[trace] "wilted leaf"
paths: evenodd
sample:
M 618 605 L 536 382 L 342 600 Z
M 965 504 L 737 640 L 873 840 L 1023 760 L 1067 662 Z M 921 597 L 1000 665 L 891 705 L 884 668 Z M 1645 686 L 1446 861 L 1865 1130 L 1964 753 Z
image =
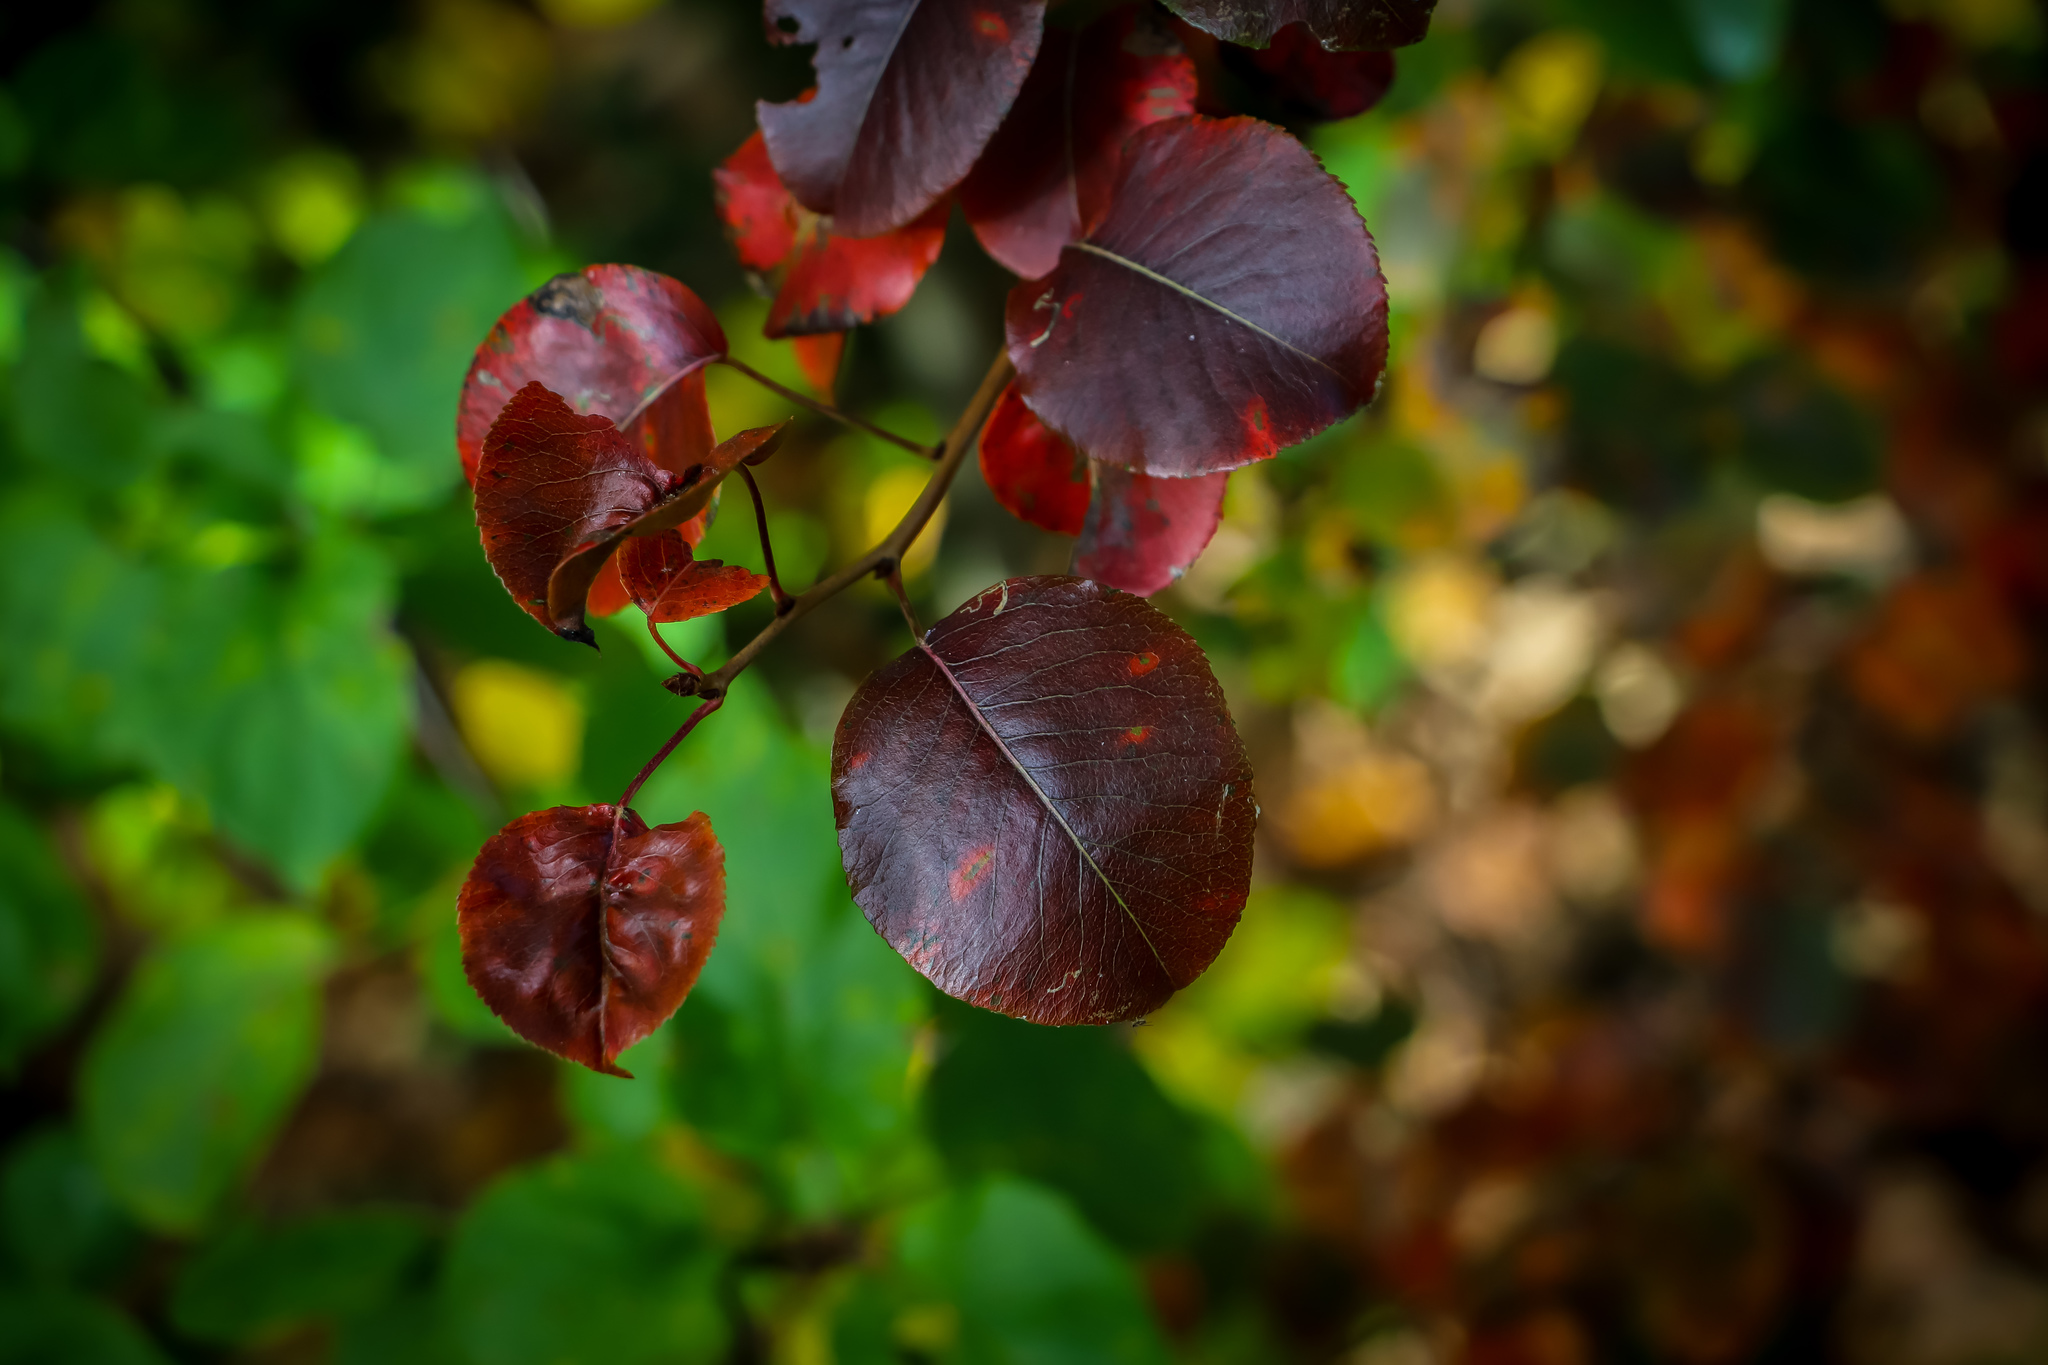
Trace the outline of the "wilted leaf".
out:
M 1011 111 L 958 191 L 962 207 L 981 244 L 997 261 L 1028 280 L 1045 275 L 1058 263 L 1060 248 L 1084 235 L 1103 216 L 1124 142 L 1141 126 L 1194 112 L 1196 69 L 1170 32 L 1144 9 L 1124 6 L 1079 32 L 1051 29 Z
M 980 435 L 979 460 L 984 479 L 1000 504 L 1022 520 L 1060 534 L 1078 535 L 1082 530 L 1091 492 L 1087 466 L 1070 445 L 1047 427 L 1028 409 L 1013 383 L 1000 397 Z
M 1188 635 L 1144 602 L 1080 579 L 1013 578 L 986 590 L 926 634 L 919 646 L 864 682 L 841 719 L 833 754 L 835 810 L 847 879 L 876 930 L 942 990 L 972 1003 L 1040 1023 L 1101 1023 L 1142 1015 L 1200 974 L 1228 938 L 1248 891 L 1254 820 L 1249 765 L 1207 661 Z
M 1262 48 L 1227 45 L 1221 49 L 1222 62 L 1280 117 L 1304 121 L 1334 121 L 1352 117 L 1372 109 L 1389 90 L 1396 74 L 1393 55 L 1386 51 L 1332 51 L 1323 47 L 1303 24 L 1291 24 L 1275 33 L 1270 46 Z
M 1006 312 L 1008 344 L 1024 396 L 1037 414 L 1091 457 L 1158 475 L 1189 476 L 1223 471 L 1271 456 L 1353 412 L 1375 392 L 1386 356 L 1386 296 L 1373 243 L 1344 189 L 1291 136 L 1255 120 L 1190 117 L 1154 124 L 1131 137 L 1105 219 L 1083 240 L 1066 247 L 1050 276 L 1012 289 Z
M 98 933 L 81 895 L 67 878 L 46 835 L 9 806 L 0 806 L 0 931 L 0 1075 L 11 1075 L 26 1051 L 65 1021 L 82 1002 L 93 983 L 99 955 Z
M 724 908 L 723 854 L 704 815 L 651 829 L 630 809 L 615 823 L 615 806 L 556 807 L 520 816 L 485 843 L 457 902 L 465 972 L 476 991 L 511 1028 L 536 1045 L 595 1070 L 622 1075 L 614 1059 L 675 1012 L 694 984 L 715 939 Z
M 504 313 L 478 348 L 462 389 L 456 437 L 466 476 L 473 485 L 485 440 L 503 407 L 527 384 L 538 381 L 562 397 L 575 412 L 603 416 L 622 429 L 655 464 L 677 475 L 705 455 L 714 443 L 699 372 L 726 351 L 726 338 L 714 314 L 693 292 L 669 277 L 630 266 L 602 264 L 557 276 Z
M 653 621 L 661 623 L 681 622 L 728 609 L 761 593 L 770 580 L 739 566 L 728 566 L 717 560 L 695 561 L 689 544 L 676 531 L 666 531 L 657 536 L 631 539 L 619 555 L 620 574 L 631 599 Z
M 1188 478 L 1161 478 L 1096 460 L 1093 464 L 1094 491 L 1074 560 L 1074 573 L 1140 596 L 1149 596 L 1176 581 L 1204 550 L 1220 522 L 1228 472 Z
M 757 131 L 713 175 L 719 211 L 743 265 L 758 272 L 774 272 L 775 293 L 763 332 L 770 338 L 836 333 L 896 312 L 906 304 L 943 246 L 948 208 L 942 201 L 902 227 L 869 237 L 853 237 L 834 232 L 831 221 L 800 206 L 775 175 L 762 135 Z
M 816 213 L 832 213 L 836 226 L 852 236 L 872 236 L 901 226 L 922 214 L 967 174 L 1018 93 L 1040 43 L 1045 0 L 989 0 L 976 7 L 930 0 L 769 0 L 765 14 L 772 40 L 812 45 L 818 86 L 812 96 L 783 104 L 757 104 L 758 120 L 776 170 L 799 202 Z
M 1227 41 L 1254 48 L 1264 47 L 1286 26 L 1300 22 L 1330 51 L 1398 48 L 1424 39 L 1437 0 L 1169 0 L 1168 7 L 1201 29 Z

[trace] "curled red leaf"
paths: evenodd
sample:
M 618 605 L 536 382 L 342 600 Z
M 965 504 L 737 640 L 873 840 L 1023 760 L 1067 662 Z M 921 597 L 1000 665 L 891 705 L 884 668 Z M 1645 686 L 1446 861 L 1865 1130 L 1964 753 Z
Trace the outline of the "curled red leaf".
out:
M 1024 403 L 1014 383 L 1004 390 L 980 435 L 979 464 L 988 487 L 1001 505 L 1024 521 L 1061 534 L 1079 535 L 1089 506 L 1090 489 L 1087 465 L 1070 444 L 1046 427 Z
M 1065 248 L 1051 275 L 1013 288 L 1006 309 L 1007 347 L 1032 410 L 1090 457 L 1159 475 L 1184 477 L 1220 472 L 1268 457 L 1348 415 L 1373 397 L 1386 357 L 1386 295 L 1374 245 L 1346 192 L 1298 142 L 1277 128 L 1247 118 L 1213 120 L 1196 116 L 1153 124 L 1127 142 L 1107 215 L 1088 237 Z
M 740 566 L 728 566 L 717 560 L 695 560 L 687 542 L 673 530 L 659 535 L 630 539 L 617 557 L 625 590 L 653 622 L 674 623 L 720 612 L 760 594 L 770 581 Z
M 842 236 L 829 220 L 799 205 L 777 178 L 761 134 L 757 131 L 713 175 L 719 211 L 743 265 L 755 271 L 771 272 L 775 292 L 763 333 L 772 338 L 840 332 L 901 310 L 938 256 L 944 240 L 947 206 L 943 201 L 902 227 L 870 237 Z
M 519 816 L 485 843 L 460 893 L 457 909 L 465 974 L 481 998 L 519 1035 L 549 1051 L 597 1071 L 624 1076 L 616 1057 L 672 1015 L 692 988 L 714 943 L 724 909 L 723 852 L 702 812 L 680 823 L 649 827 L 633 811 L 595 805 L 555 808 Z
M 466 475 L 474 486 L 484 439 L 507 402 L 527 384 L 538 381 L 562 397 L 575 412 L 602 415 L 620 428 L 658 465 L 677 474 L 704 456 L 714 443 L 700 375 L 703 366 L 726 353 L 726 338 L 713 312 L 689 289 L 667 276 L 624 265 L 592 265 L 580 272 L 558 275 L 505 312 L 478 349 L 463 386 L 458 413 L 457 443 Z
M 833 214 L 836 230 L 858 238 L 889 232 L 921 216 L 966 175 L 1015 98 L 1041 41 L 1045 0 L 767 0 L 766 15 L 770 40 L 814 46 L 815 94 L 786 104 L 757 104 L 758 121 L 779 177 L 801 204 L 815 213 Z
M 1074 558 L 1074 573 L 1140 596 L 1149 596 L 1176 581 L 1208 545 L 1220 521 L 1228 473 L 1181 479 L 1157 477 L 1096 461 L 1093 469 L 1094 492 Z
M 1103 1023 L 1144 1015 L 1201 973 L 1227 940 L 1248 894 L 1255 818 L 1249 764 L 1208 663 L 1193 640 L 1148 603 L 1083 579 L 1013 578 L 988 589 L 929 631 L 917 647 L 863 683 L 841 718 L 833 753 L 835 811 L 847 877 L 875 929 L 940 989 L 971 1003 L 1044 1024 Z
M 1146 9 L 1125 6 L 1077 33 L 1050 29 L 1015 105 L 958 191 L 964 213 L 986 251 L 1001 264 L 1027 279 L 1043 276 L 1057 264 L 1060 247 L 1082 236 L 1105 212 L 1121 148 L 1135 129 L 1195 111 L 1196 69 L 1171 32 Z
M 1253 48 L 1225 45 L 1221 59 L 1277 116 L 1298 121 L 1332 121 L 1353 117 L 1374 107 L 1391 87 L 1395 73 L 1394 55 L 1386 50 L 1331 51 L 1324 48 L 1303 24 L 1291 24 L 1275 33 L 1269 47 Z
M 1329 50 L 1389 49 L 1410 45 L 1425 38 L 1437 0 L 1165 0 L 1169 8 L 1201 29 L 1227 41 L 1254 48 L 1264 48 L 1283 28 L 1300 22 Z

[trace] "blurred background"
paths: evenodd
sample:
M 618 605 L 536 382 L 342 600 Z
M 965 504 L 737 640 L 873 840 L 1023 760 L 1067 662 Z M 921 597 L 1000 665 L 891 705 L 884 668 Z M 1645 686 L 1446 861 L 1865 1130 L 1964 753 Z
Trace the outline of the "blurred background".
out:
M 907 643 L 885 596 L 850 592 L 788 634 L 644 791 L 650 821 L 708 811 L 727 850 L 731 908 L 702 984 L 617 1081 L 556 1063 L 499 1027 L 461 979 L 452 896 L 484 835 L 526 808 L 610 799 L 684 713 L 630 610 L 581 651 L 522 617 L 483 563 L 451 436 L 468 355 L 501 310 L 557 270 L 621 260 L 673 273 L 718 307 L 744 359 L 801 383 L 717 230 L 708 172 L 752 130 L 752 104 L 805 86 L 805 55 L 765 44 L 753 0 L 112 0 L 0 12 L 0 1362 L 576 1362 L 1344 1362 L 1349 1365 L 1809 1362 L 1981 1365 L 2048 1359 L 2048 736 L 2039 664 L 2048 599 L 2048 26 L 2030 0 L 1445 0 L 1379 109 L 1303 133 L 1357 200 L 1383 251 L 1393 308 L 1393 368 L 1368 413 L 1235 478 L 1215 543 L 1160 603 L 1205 644 L 1253 753 L 1263 814 L 1252 904 L 1211 972 L 1140 1027 L 1039 1030 L 942 1001 L 870 931 L 843 888 L 825 750 L 852 686 Z M 853 339 L 840 397 L 913 437 L 941 432 L 999 343 L 1004 276 L 957 224 L 912 305 Z M 809 417 L 763 475 L 784 576 L 803 583 L 891 526 L 924 478 L 914 459 Z M 1069 547 L 1004 515 L 970 469 L 908 567 L 928 621 L 1005 574 L 1063 571 Z M 671 635 L 709 664 L 766 620 L 764 599 Z M 779 399 L 714 371 L 720 434 L 784 415 Z M 717 524 L 707 553 L 759 565 L 743 507 Z

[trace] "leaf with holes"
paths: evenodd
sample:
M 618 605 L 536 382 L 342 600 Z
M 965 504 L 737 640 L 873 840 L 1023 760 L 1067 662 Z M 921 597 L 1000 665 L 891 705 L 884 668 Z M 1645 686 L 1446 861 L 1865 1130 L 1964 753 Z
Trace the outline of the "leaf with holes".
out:
M 981 244 L 998 262 L 1027 279 L 1043 276 L 1057 264 L 1061 247 L 1083 235 L 1103 215 L 1123 144 L 1141 126 L 1193 112 L 1197 72 L 1173 35 L 1149 10 L 1126 6 L 1077 33 L 1051 29 L 1014 106 L 958 192 L 962 207 Z
M 1036 418 L 1012 383 L 1001 395 L 980 435 L 979 458 L 984 479 L 999 503 L 1020 519 L 1047 530 L 1071 536 L 1081 533 L 1091 494 L 1087 464 L 1070 445 Z
M 511 822 L 485 843 L 459 895 L 458 914 L 464 971 L 476 992 L 516 1033 L 550 1052 L 607 1074 L 624 1075 L 615 1058 L 673 1014 L 693 987 L 717 934 L 725 903 L 723 852 L 702 812 L 676 824 L 649 827 L 635 814 L 606 804 L 531 812 Z
M 1223 45 L 1220 55 L 1224 65 L 1245 84 L 1255 99 L 1277 117 L 1296 122 L 1334 121 L 1356 116 L 1374 107 L 1391 87 L 1396 72 L 1393 54 L 1385 50 L 1327 51 L 1302 24 L 1292 24 L 1275 33 L 1269 47 L 1257 48 Z
M 655 623 L 674 623 L 720 612 L 760 594 L 770 581 L 739 566 L 728 566 L 717 560 L 694 560 L 691 546 L 674 530 L 659 535 L 630 539 L 617 556 L 623 584 L 632 601 Z
M 1101 462 L 1093 463 L 1094 494 L 1074 557 L 1074 573 L 1146 597 L 1176 581 L 1208 545 L 1219 523 L 1228 476 L 1227 472 L 1185 479 L 1161 478 Z
M 693 292 L 669 277 L 628 265 L 598 265 L 557 276 L 503 314 L 477 351 L 464 384 L 458 412 L 457 442 L 466 475 L 473 486 L 485 438 L 504 407 L 521 388 L 536 380 L 562 397 L 575 412 L 603 416 L 620 427 L 656 465 L 677 474 L 704 457 L 714 443 L 701 378 L 702 367 L 727 353 L 726 338 L 714 314 Z
M 743 266 L 772 276 L 775 291 L 763 333 L 772 338 L 838 333 L 902 309 L 943 246 L 948 207 L 943 200 L 903 227 L 869 237 L 850 237 L 834 231 L 832 223 L 798 204 L 777 178 L 761 134 L 757 131 L 713 174 L 718 210 Z
M 1088 237 L 1065 248 L 1051 275 L 1013 288 L 1006 311 L 1007 343 L 1024 396 L 1037 415 L 1091 457 L 1158 475 L 1183 477 L 1220 472 L 1266 458 L 1352 413 L 1374 394 L 1386 357 L 1386 294 L 1373 242 L 1342 186 L 1293 137 L 1256 120 L 1189 117 L 1145 127 L 1128 142 L 1107 215 Z
M 1233 43 L 1256 48 L 1265 47 L 1283 28 L 1300 22 L 1329 50 L 1390 49 L 1414 44 L 1425 38 L 1437 0 L 1165 0 L 1169 8 L 1202 30 Z
M 702 461 L 677 474 L 661 468 L 601 415 L 577 415 L 560 397 L 534 381 L 505 406 L 487 437 L 478 473 L 475 508 L 487 558 L 516 602 L 537 620 L 566 639 L 595 643 L 584 618 L 586 598 L 595 579 L 619 544 L 629 536 L 651 536 L 687 523 L 704 511 L 720 481 L 744 458 L 772 450 L 787 425 L 749 430 L 714 448 Z
M 840 721 L 833 752 L 833 790 L 843 861 L 856 898 L 879 933 L 940 989 L 971 1003 L 1044 1024 L 1102 1023 L 1142 1016 L 1199 975 L 1221 949 L 1242 911 L 1249 884 L 1255 818 L 1249 764 L 1207 660 L 1193 640 L 1149 603 L 1085 580 L 1041 576 L 1006 580 L 971 600 L 858 690 Z
M 778 176 L 801 204 L 815 213 L 833 215 L 836 229 L 856 238 L 882 234 L 919 218 L 967 174 L 1017 95 L 1041 41 L 1045 3 L 1039 0 L 767 0 L 768 35 L 778 42 L 815 45 L 816 91 L 788 104 L 757 104 L 758 121 Z

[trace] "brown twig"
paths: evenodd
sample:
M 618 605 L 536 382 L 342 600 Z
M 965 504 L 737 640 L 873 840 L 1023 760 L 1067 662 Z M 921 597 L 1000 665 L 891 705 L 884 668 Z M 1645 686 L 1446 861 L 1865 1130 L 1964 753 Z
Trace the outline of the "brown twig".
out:
M 764 502 L 756 481 L 748 468 L 742 463 L 738 471 L 744 479 L 753 503 L 769 587 L 778 615 L 786 613 L 793 598 L 782 588 L 775 563 Z

